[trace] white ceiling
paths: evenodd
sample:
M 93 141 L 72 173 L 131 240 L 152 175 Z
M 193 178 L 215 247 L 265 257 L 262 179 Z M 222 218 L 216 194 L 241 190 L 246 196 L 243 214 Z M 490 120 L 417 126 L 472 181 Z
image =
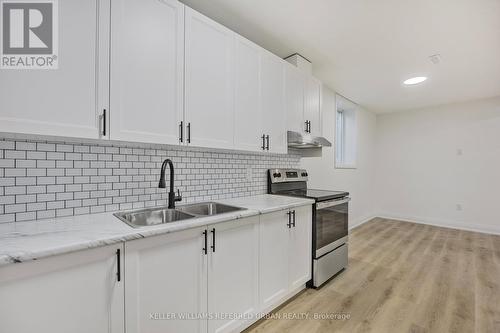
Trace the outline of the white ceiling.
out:
M 500 95 L 500 0 L 265 0 L 180 0 L 183 2 L 282 57 L 298 52 L 313 62 L 314 74 L 334 90 L 369 109 L 378 112 L 391 112 L 476 99 Z M 419 85 L 408 87 L 402 85 L 401 81 L 413 76 L 428 76 L 429 80 Z M 427 56 L 440 53 L 443 61 L 438 65 L 432 64 Z

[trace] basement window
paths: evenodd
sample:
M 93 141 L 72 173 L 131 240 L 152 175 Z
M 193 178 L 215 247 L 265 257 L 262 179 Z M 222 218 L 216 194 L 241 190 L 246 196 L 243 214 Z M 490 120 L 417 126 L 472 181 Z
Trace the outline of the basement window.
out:
M 358 106 L 352 102 L 340 95 L 336 95 L 336 102 L 335 147 L 335 168 L 356 168 L 357 145 L 356 141 L 357 135 L 357 128 L 356 115 Z

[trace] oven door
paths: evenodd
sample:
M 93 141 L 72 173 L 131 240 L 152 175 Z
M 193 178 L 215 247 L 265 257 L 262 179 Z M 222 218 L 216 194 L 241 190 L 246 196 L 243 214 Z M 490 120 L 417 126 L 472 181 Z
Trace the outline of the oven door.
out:
M 341 199 L 319 202 L 316 205 L 315 220 L 313 233 L 315 250 L 315 258 L 318 258 L 347 242 L 348 230 L 348 203 L 351 199 L 347 197 Z

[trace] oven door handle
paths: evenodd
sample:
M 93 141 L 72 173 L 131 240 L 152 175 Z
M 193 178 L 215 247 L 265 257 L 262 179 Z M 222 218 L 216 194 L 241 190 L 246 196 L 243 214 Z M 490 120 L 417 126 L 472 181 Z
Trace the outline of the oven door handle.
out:
M 346 197 L 340 200 L 333 200 L 322 202 L 317 203 L 316 205 L 316 209 L 322 209 L 339 205 L 349 202 L 351 199 L 350 197 Z

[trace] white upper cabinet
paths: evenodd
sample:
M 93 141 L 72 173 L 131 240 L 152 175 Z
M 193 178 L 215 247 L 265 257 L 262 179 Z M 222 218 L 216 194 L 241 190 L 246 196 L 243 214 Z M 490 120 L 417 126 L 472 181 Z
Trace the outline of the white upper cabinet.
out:
M 261 51 L 260 47 L 241 37 L 237 36 L 235 44 L 235 59 L 234 64 L 235 82 L 234 139 L 235 148 L 238 149 L 254 151 L 262 151 L 265 147 L 265 139 L 262 125 L 264 120 L 261 105 Z
M 149 314 L 166 313 L 200 315 L 207 312 L 207 255 L 203 252 L 204 242 L 203 232 L 206 228 L 195 228 L 187 230 L 159 236 L 127 242 L 125 246 L 126 253 L 125 260 L 125 280 L 127 286 L 125 292 L 125 324 L 127 333 L 141 333 L 186 332 L 200 333 L 206 332 L 207 320 L 201 317 L 188 319 L 178 317 L 167 319 L 160 317 L 151 319 Z
M 53 333 L 124 333 L 124 319 L 123 304 L 124 300 L 123 253 L 123 244 L 117 244 L 110 246 L 97 248 L 41 259 L 34 261 L 9 265 L 0 268 L 0 331 L 8 333 L 48 332 Z
M 58 69 L 2 69 L 0 76 L 0 132 L 7 132 L 89 138 L 100 138 L 104 133 L 99 116 L 108 108 L 108 71 L 109 18 L 110 4 L 109 0 L 65 0 L 56 2 L 58 10 L 59 39 L 58 44 L 59 53 L 58 60 Z
M 308 129 L 309 133 L 316 136 L 321 136 L 322 131 L 321 116 L 321 82 L 315 78 L 311 76 L 307 76 L 305 79 L 304 114 L 304 118 L 308 123 L 309 128 Z
M 269 151 L 275 153 L 287 153 L 286 121 L 285 96 L 285 64 L 283 60 L 272 54 L 262 49 L 261 72 L 261 96 L 263 133 L 270 137 L 266 143 L 269 143 Z
M 245 315 L 249 318 L 258 312 L 258 271 L 259 217 L 255 216 L 217 224 L 208 227 L 210 241 L 208 265 L 208 312 L 214 314 L 228 314 L 232 313 Z M 208 333 L 233 332 L 246 325 L 244 319 L 227 317 L 218 319 L 208 319 Z
M 185 115 L 187 140 L 190 145 L 217 148 L 233 148 L 233 138 L 234 124 L 233 120 L 234 108 L 234 80 L 233 69 L 235 33 L 192 9 L 186 7 L 185 12 Z
M 178 144 L 181 138 L 181 122 L 183 118 L 184 27 L 184 5 L 175 0 L 113 0 L 111 19 L 111 109 L 111 139 L 166 144 Z
M 257 151 L 267 151 L 277 153 L 287 153 L 285 122 L 286 116 L 285 112 L 284 89 L 284 61 L 253 43 L 237 35 L 235 46 L 235 148 L 244 150 Z
M 286 79 L 285 86 L 287 119 L 287 130 L 290 130 L 320 136 L 322 131 L 321 116 L 321 82 L 307 73 L 304 73 L 290 64 L 286 64 Z
M 287 120 L 287 130 L 301 132 L 305 132 L 306 129 L 304 117 L 304 74 L 292 65 L 290 64 L 285 64 L 285 88 Z

